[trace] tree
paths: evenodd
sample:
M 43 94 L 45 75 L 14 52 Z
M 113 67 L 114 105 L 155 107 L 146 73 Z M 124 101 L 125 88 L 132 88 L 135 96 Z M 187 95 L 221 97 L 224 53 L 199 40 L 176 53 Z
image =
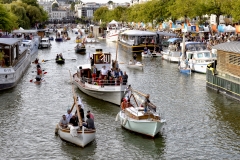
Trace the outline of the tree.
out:
M 15 28 L 18 27 L 17 22 L 16 24 L 17 18 L 17 17 L 6 9 L 6 6 L 2 4 L 0 4 L 0 28 L 6 31 L 10 31 Z
M 107 14 L 109 11 L 107 7 L 102 7 L 98 8 L 94 13 L 94 17 L 93 20 L 96 21 L 100 21 L 100 20 L 104 22 L 105 22 L 109 21 L 107 19 Z
M 239 22 L 240 20 L 240 13 L 239 15 L 240 11 L 240 0 L 235 0 L 232 4 L 232 10 L 230 12 L 232 16 L 234 19 L 234 21 Z
M 75 11 L 75 2 L 72 2 L 71 5 L 71 11 Z

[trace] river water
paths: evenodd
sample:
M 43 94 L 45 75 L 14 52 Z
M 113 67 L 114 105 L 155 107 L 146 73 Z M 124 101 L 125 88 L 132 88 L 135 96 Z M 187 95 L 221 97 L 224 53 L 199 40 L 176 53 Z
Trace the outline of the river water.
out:
M 157 110 L 162 113 L 167 122 L 161 134 L 157 135 L 154 139 L 130 132 L 124 129 L 120 126 L 120 122 L 115 122 L 115 118 L 120 108 L 115 105 L 95 99 L 84 94 L 74 87 L 75 92 L 80 95 L 84 104 L 85 111 L 90 110 L 95 116 L 95 121 L 97 129 L 96 139 L 85 148 L 80 148 L 72 144 L 62 141 L 59 137 L 54 134 L 56 124 L 60 121 L 61 115 L 66 113 L 67 109 L 71 107 L 73 100 L 72 88 L 69 70 L 72 74 L 76 72 L 76 65 L 89 63 L 89 55 L 94 52 L 96 48 L 101 48 L 106 52 L 111 52 L 114 59 L 116 55 L 116 43 L 107 43 L 103 40 L 98 44 L 86 44 L 87 50 L 86 56 L 74 53 L 74 48 L 75 44 L 74 39 L 76 35 L 71 34 L 72 40 L 65 42 L 52 42 L 52 49 L 39 50 L 39 59 L 50 60 L 40 65 L 47 72 L 44 76 L 45 81 L 40 86 L 30 82 L 35 76 L 36 65 L 31 65 L 24 76 L 16 87 L 12 89 L 0 92 L 0 159 L 110 159 L 214 159 L 240 159 L 240 102 L 224 96 L 206 88 L 206 79 L 204 74 L 200 74 L 194 73 L 190 76 L 179 73 L 177 69 L 177 64 L 168 63 L 160 58 L 144 59 L 139 55 L 138 60 L 144 63 L 144 70 L 142 71 L 127 68 L 126 64 L 133 55 L 122 51 L 118 48 L 118 59 L 120 63 L 120 68 L 129 75 L 129 83 L 135 89 L 144 93 L 149 93 L 151 101 L 158 106 Z M 57 65 L 54 60 L 57 53 L 61 53 L 67 59 L 65 65 Z

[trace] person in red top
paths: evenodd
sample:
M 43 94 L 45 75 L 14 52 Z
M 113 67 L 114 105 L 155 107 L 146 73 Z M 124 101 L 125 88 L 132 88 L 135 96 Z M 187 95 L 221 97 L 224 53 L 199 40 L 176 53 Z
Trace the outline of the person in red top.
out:
M 87 115 L 91 116 L 89 117 L 94 120 L 94 115 L 89 111 L 87 111 Z

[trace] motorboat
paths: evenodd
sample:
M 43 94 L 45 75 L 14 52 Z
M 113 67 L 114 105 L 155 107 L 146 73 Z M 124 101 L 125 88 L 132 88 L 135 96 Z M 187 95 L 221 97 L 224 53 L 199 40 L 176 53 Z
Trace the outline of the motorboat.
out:
M 121 104 L 121 109 L 119 113 L 118 113 L 116 117 L 116 121 L 119 121 L 122 127 L 128 130 L 145 135 L 152 137 L 155 137 L 162 129 L 166 121 L 166 120 L 162 118 L 159 113 L 156 112 L 156 106 L 150 102 L 146 101 L 146 106 L 143 106 L 143 104 L 148 95 L 142 94 L 142 93 L 128 88 L 127 91 L 127 96 L 126 96 Z
M 19 35 L 22 41 L 21 42 L 21 46 L 26 47 L 28 48 L 31 56 L 31 61 L 35 60 L 38 54 L 38 48 L 40 41 L 40 36 L 38 36 L 38 30 L 25 30 L 21 28 L 22 29 L 16 30 L 15 31 L 14 29 L 13 34 L 18 35 Z
M 180 67 L 183 68 L 188 68 L 192 70 L 190 71 L 201 73 L 206 73 L 207 67 L 208 64 L 212 63 L 217 59 L 216 54 L 217 53 L 213 53 L 209 50 L 207 50 L 207 46 L 206 43 L 198 42 L 185 42 L 185 45 L 186 53 L 183 54 L 180 58 Z M 184 45 L 183 43 L 182 45 Z
M 0 90 L 8 89 L 13 87 L 17 85 L 18 82 L 21 78 L 26 72 L 27 69 L 31 62 L 31 56 L 28 47 L 20 46 L 22 41 L 18 38 L 0 38 Z
M 97 70 L 96 75 L 96 77 L 93 77 L 92 72 L 91 66 L 90 64 L 80 65 L 77 67 L 77 72 L 73 76 L 74 81 L 73 82 L 81 91 L 93 97 L 118 105 L 120 105 L 124 92 L 125 87 L 126 89 L 127 83 L 120 82 L 120 79 L 116 78 L 107 80 L 99 78 L 100 72 L 103 67 L 106 71 L 110 71 L 112 67 L 111 53 L 106 53 L 102 52 L 102 49 L 96 49 L 96 51 L 93 55 L 92 58 Z
M 39 46 L 40 50 L 42 48 L 47 48 L 51 47 L 50 39 L 48 38 L 42 38 L 40 42 Z

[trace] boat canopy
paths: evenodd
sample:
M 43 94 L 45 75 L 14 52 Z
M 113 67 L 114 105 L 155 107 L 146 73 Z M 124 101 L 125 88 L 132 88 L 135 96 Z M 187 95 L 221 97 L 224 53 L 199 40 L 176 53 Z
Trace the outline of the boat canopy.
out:
M 163 36 L 176 37 L 177 35 L 173 33 L 163 32 L 161 32 L 157 31 L 157 34 Z
M 17 33 L 15 34 L 22 33 L 37 33 L 39 31 L 37 30 L 14 30 L 13 33 Z
M 171 38 L 167 40 L 169 41 L 167 42 L 175 43 L 173 42 L 179 41 L 177 42 L 182 41 L 182 38 Z
M 108 24 L 118 24 L 118 22 L 114 20 L 113 20 Z
M 133 30 L 127 30 L 123 32 L 122 31 L 121 35 L 136 36 L 156 36 L 157 34 L 158 33 L 147 31 Z

